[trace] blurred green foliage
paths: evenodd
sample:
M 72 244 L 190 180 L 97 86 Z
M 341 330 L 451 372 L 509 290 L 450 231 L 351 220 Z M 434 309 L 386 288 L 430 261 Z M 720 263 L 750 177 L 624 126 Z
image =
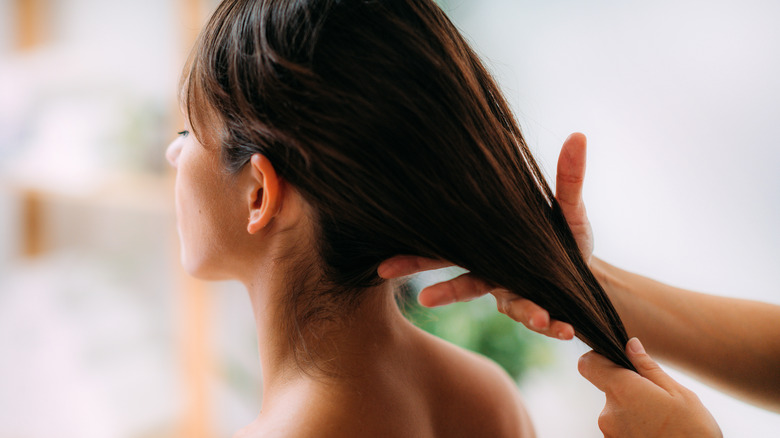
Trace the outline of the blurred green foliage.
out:
M 412 279 L 403 286 L 399 295 L 399 302 L 407 318 L 417 326 L 430 333 L 464 348 L 481 354 L 492 359 L 501 366 L 518 382 L 531 368 L 544 366 L 552 362 L 553 351 L 541 336 L 529 331 L 523 326 L 497 311 L 495 299 L 489 295 L 467 303 L 457 303 L 446 306 L 429 309 L 418 304 L 416 297 L 420 290 L 429 284 L 418 279 Z M 444 280 L 440 278 L 435 281 Z

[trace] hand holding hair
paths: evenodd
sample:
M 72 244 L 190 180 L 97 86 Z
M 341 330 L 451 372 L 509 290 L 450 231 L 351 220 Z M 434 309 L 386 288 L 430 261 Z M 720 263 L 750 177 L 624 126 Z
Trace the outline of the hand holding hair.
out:
M 606 395 L 606 403 L 598 421 L 599 427 L 606 437 L 723 437 L 720 429 L 713 417 L 694 393 L 678 383 L 665 373 L 660 367 L 645 351 L 640 341 L 633 337 L 627 344 L 626 353 L 640 374 L 626 370 L 592 351 L 580 357 L 578 366 L 580 373 Z
M 449 281 L 435 284 L 422 290 L 418 298 L 420 303 L 427 307 L 441 306 L 455 302 L 469 301 L 489 293 L 493 294 L 497 301 L 498 310 L 524 325 L 531 330 L 550 337 L 570 341 L 574 336 L 574 328 L 569 324 L 552 319 L 547 311 L 531 301 L 518 296 L 500 288 L 496 288 L 483 280 L 467 273 Z M 581 133 L 573 133 L 564 141 L 558 161 L 556 184 L 556 198 L 585 260 L 589 262 L 593 251 L 593 235 L 582 198 L 582 188 L 584 180 L 586 164 L 586 137 Z M 378 272 L 381 277 L 387 279 L 405 276 L 424 271 L 453 266 L 450 262 L 419 257 L 401 255 L 384 261 L 379 267 Z

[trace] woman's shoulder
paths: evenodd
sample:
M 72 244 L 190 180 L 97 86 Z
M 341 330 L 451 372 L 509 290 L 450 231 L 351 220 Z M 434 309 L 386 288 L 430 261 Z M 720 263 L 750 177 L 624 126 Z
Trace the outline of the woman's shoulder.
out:
M 430 382 L 437 387 L 433 392 L 439 405 L 449 404 L 448 409 L 439 411 L 444 417 L 442 423 L 456 425 L 461 428 L 468 427 L 484 431 L 475 435 L 457 434 L 453 436 L 494 436 L 531 437 L 535 436 L 531 422 L 515 382 L 504 369 L 489 358 L 467 350 L 435 337 L 430 337 L 427 342 L 436 358 L 432 358 L 432 366 L 438 369 L 438 378 Z
M 266 410 L 256 423 L 237 434 L 234 438 L 276 437 L 295 438 L 321 438 L 363 436 L 396 438 L 413 436 L 423 438 L 479 436 L 525 438 L 534 436 L 533 429 L 514 382 L 502 368 L 489 359 L 426 334 L 420 334 L 396 359 L 394 364 L 371 374 L 371 379 L 361 380 L 353 384 L 316 384 L 293 391 L 270 410 Z
M 414 416 L 419 404 L 413 394 L 405 391 L 388 391 L 382 383 L 366 382 L 362 385 L 342 383 L 330 384 L 325 381 L 316 381 L 306 385 L 301 385 L 288 391 L 287 395 L 276 400 L 273 406 L 263 412 L 254 423 L 236 434 L 233 438 L 334 438 L 352 437 L 403 438 L 412 436 L 417 437 L 435 437 L 427 433 Z M 403 382 L 397 382 L 397 386 L 402 386 Z M 379 377 L 375 380 L 385 380 Z

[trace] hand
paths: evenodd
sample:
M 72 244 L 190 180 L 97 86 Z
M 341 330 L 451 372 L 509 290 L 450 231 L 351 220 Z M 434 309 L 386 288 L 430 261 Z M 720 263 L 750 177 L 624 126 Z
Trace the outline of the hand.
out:
M 555 320 L 550 320 L 548 312 L 532 302 L 517 296 L 504 289 L 497 289 L 486 282 L 469 274 L 463 274 L 455 279 L 430 286 L 421 291 L 418 299 L 422 305 L 429 307 L 448 304 L 458 301 L 468 301 L 490 292 L 496 297 L 498 310 L 532 330 L 551 337 L 567 340 L 573 338 L 574 330 L 571 325 Z M 582 186 L 584 181 L 586 158 L 586 137 L 580 133 L 573 133 L 565 141 L 558 159 L 556 186 L 556 198 L 572 231 L 585 260 L 589 262 L 593 251 L 593 235 L 582 198 Z M 422 271 L 437 269 L 452 266 L 450 262 L 411 256 L 397 256 L 383 262 L 378 269 L 379 276 L 387 279 L 409 275 Z
M 606 437 L 723 437 L 720 429 L 711 414 L 702 404 L 695 394 L 675 381 L 662 370 L 645 351 L 638 339 L 633 338 L 627 343 L 626 353 L 640 374 L 621 367 L 592 351 L 581 357 L 578 366 L 580 373 L 606 395 L 606 404 L 598 420 L 599 427 Z

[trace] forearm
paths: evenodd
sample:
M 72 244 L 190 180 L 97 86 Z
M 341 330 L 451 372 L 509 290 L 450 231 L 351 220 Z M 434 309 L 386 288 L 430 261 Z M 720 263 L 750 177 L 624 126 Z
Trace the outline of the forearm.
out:
M 775 410 L 780 412 L 780 306 L 740 299 L 720 297 L 698 293 L 674 287 L 622 270 L 594 257 L 591 263 L 594 273 L 605 288 L 626 326 L 629 336 L 640 338 L 651 354 L 747 401 Z

